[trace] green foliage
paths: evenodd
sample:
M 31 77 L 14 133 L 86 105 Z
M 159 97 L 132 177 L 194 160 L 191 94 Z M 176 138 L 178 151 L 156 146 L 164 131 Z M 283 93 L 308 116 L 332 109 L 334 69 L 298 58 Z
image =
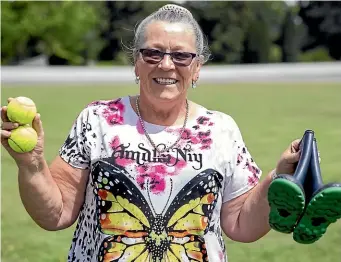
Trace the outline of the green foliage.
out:
M 18 53 L 22 53 L 26 47 L 26 44 L 29 38 L 29 35 L 26 29 L 26 25 L 21 22 L 20 19 L 25 13 L 22 7 L 23 7 L 24 3 L 19 3 L 19 2 L 14 5 L 9 2 L 2 2 L 1 5 L 1 56 L 3 60 L 4 57 L 12 57 Z
M 106 39 L 106 52 L 102 55 L 105 60 L 114 58 L 119 63 L 124 65 L 132 63 L 131 48 L 133 43 L 134 33 L 137 26 L 142 20 L 150 14 L 158 9 L 165 4 L 164 2 L 154 1 L 141 2 L 139 1 L 111 1 L 107 3 L 108 12 L 110 12 L 109 23 Z
M 1 6 L 2 18 L 1 24 L 2 34 L 2 44 L 1 51 L 5 62 L 10 59 L 18 53 L 24 54 L 29 39 L 32 38 L 38 39 L 38 50 L 49 56 L 55 55 L 68 60 L 72 63 L 79 64 L 83 63 L 84 59 L 81 55 L 82 52 L 87 51 L 89 57 L 94 58 L 102 47 L 104 41 L 99 38 L 99 32 L 105 25 L 105 10 L 102 2 L 60 1 L 50 1 L 46 2 L 3 2 Z
M 268 24 L 263 20 L 259 19 L 250 24 L 250 25 L 247 31 L 245 42 L 244 59 L 243 59 L 245 63 L 265 63 L 269 62 L 270 50 L 271 46 L 271 42 Z
M 270 49 L 269 58 L 269 62 L 272 63 L 280 63 L 281 61 L 281 47 L 275 44 L 272 44 L 271 48 Z
M 329 53 L 331 57 L 337 60 L 341 60 L 341 28 L 340 24 L 341 18 L 341 6 L 339 1 L 299 1 L 299 15 L 307 26 L 308 36 L 303 43 L 302 49 L 306 50 L 313 49 L 318 46 L 323 46 L 327 48 Z
M 4 1 L 1 6 L 1 28 L 2 32 L 1 61 L 3 65 L 27 57 L 33 52 L 64 59 L 70 64 L 85 64 L 89 60 L 109 61 L 109 64 L 117 64 L 128 65 L 132 63 L 131 51 L 136 27 L 145 17 L 171 1 L 47 1 L 43 2 L 35 1 Z M 207 38 L 212 54 L 211 63 L 235 64 L 242 63 L 292 62 L 300 60 L 300 52 L 312 49 L 322 44 L 329 49 L 329 54 L 336 59 L 341 55 L 339 39 L 337 35 L 340 31 L 334 22 L 339 15 L 335 4 L 327 3 L 321 4 L 312 2 L 299 4 L 282 1 L 184 1 L 181 5 L 189 9 L 197 20 Z M 331 16 L 326 14 L 329 9 Z
M 280 36 L 280 30 L 285 12 L 286 5 L 282 2 L 248 2 L 249 16 L 248 25 L 244 42 L 243 63 L 266 63 L 274 61 L 272 45 Z
M 295 20 L 297 21 L 298 17 L 297 16 L 297 12 L 296 8 L 287 8 L 285 18 L 283 22 L 282 31 L 282 59 L 283 62 L 297 62 L 300 49 L 300 45 L 302 38 L 301 36 L 304 32 L 302 26 L 298 24 Z
M 237 63 L 241 60 L 241 56 L 243 51 L 243 43 L 245 36 L 245 32 L 249 15 L 247 7 L 247 2 L 214 1 L 213 1 L 201 2 L 189 2 L 185 5 L 192 11 L 194 16 L 198 21 L 209 41 L 211 52 L 215 63 Z
M 314 49 L 313 49 L 300 54 L 299 59 L 300 62 L 320 62 L 333 61 L 333 60 L 330 56 L 327 49 L 324 47 L 319 47 Z

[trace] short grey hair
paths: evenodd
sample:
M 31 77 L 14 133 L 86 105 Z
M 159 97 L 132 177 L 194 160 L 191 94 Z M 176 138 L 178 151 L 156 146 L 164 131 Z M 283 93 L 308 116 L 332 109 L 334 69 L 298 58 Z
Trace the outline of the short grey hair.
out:
M 171 23 L 181 23 L 189 26 L 193 31 L 195 37 L 196 45 L 196 51 L 200 58 L 202 64 L 206 63 L 210 57 L 210 51 L 205 37 L 197 21 L 195 20 L 190 11 L 183 7 L 177 5 L 171 4 L 167 4 L 151 14 L 142 21 L 137 27 L 135 31 L 135 35 L 132 49 L 134 61 L 138 58 L 139 52 L 143 45 L 145 40 L 145 33 L 147 26 L 153 22 L 157 21 L 161 21 Z

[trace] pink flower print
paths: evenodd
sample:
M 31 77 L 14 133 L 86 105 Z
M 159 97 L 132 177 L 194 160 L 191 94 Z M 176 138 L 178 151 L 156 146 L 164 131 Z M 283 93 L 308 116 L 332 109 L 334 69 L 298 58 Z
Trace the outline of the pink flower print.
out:
M 211 132 L 209 129 L 207 132 L 200 132 L 202 131 L 198 132 L 198 137 L 202 140 L 208 138 L 210 136 Z
M 109 125 L 120 124 L 124 123 L 123 122 L 123 118 L 119 113 L 110 111 L 111 110 L 106 109 L 104 110 L 103 111 L 103 116 L 106 120 Z
M 182 132 L 181 138 L 187 140 L 191 138 L 192 134 L 191 130 L 186 128 L 185 130 L 184 128 L 183 134 Z
M 136 166 L 136 170 L 137 170 L 139 174 L 144 174 L 148 169 L 148 168 L 147 164 L 144 164 Z
M 103 105 L 107 105 L 108 103 L 107 101 L 101 100 L 96 100 L 98 101 L 94 101 L 90 103 L 85 107 L 87 108 L 93 106 Z M 100 108 L 95 108 L 93 111 L 94 115 L 98 115 L 98 109 Z
M 179 143 L 182 145 L 186 143 L 190 143 L 194 145 L 199 145 L 199 149 L 210 149 L 211 146 L 213 142 L 210 136 L 211 136 L 211 130 L 207 130 L 206 132 L 193 130 L 187 128 L 182 132 L 181 137 L 182 141 Z M 166 131 L 170 133 L 176 132 L 176 133 L 180 134 L 181 130 L 182 129 L 174 129 L 176 130 L 167 129 Z M 192 128 L 195 129 L 196 126 Z M 198 126 L 199 130 L 200 126 Z
M 116 148 L 118 145 L 119 147 L 120 141 L 118 137 L 119 136 L 115 136 L 109 143 L 110 147 L 112 148 Z
M 201 140 L 202 147 L 201 145 L 200 149 L 204 150 L 206 149 L 210 149 L 210 146 L 212 143 L 213 142 L 211 138 L 209 138 Z
M 202 141 L 198 138 L 200 137 L 197 137 L 193 136 L 192 138 L 191 136 L 191 141 L 190 139 L 191 143 L 196 144 L 198 144 Z
M 212 143 L 212 139 L 210 138 L 206 138 L 201 141 L 203 145 L 211 145 Z
M 119 100 L 111 101 L 109 102 L 108 105 L 111 110 L 122 112 L 124 111 L 124 106 L 122 102 L 121 103 L 121 99 L 117 99 Z
M 253 174 L 253 175 L 248 176 L 248 184 L 249 186 L 253 186 L 257 185 L 259 181 L 259 177 L 257 175 Z
M 252 174 L 257 175 L 260 173 L 260 170 L 254 166 L 255 165 L 250 164 L 249 160 L 247 160 L 245 166 Z
M 173 175 L 174 175 L 178 174 L 180 170 L 186 166 L 186 161 L 184 160 L 177 159 L 171 156 L 170 159 L 170 164 L 172 165 L 176 165 L 174 166 L 175 168 L 173 172 L 170 172 L 168 169 L 168 174 Z
M 165 190 L 166 182 L 166 176 L 172 176 L 180 174 L 180 170 L 186 166 L 186 162 L 183 160 L 179 161 L 175 158 L 171 156 L 169 164 L 172 166 L 167 166 L 163 164 L 156 164 L 150 163 L 139 166 L 136 166 L 136 170 L 138 173 L 136 180 L 142 189 L 146 189 L 146 183 L 149 179 L 149 188 L 146 190 L 150 190 L 152 193 L 157 194 L 161 193 Z
M 137 182 L 143 190 L 145 188 L 147 180 L 149 180 L 149 188 L 147 189 L 156 194 L 158 194 L 164 191 L 166 183 L 164 178 L 166 174 L 165 168 L 166 167 L 161 165 L 157 165 L 149 164 L 151 165 L 146 165 L 142 168 L 138 166 L 136 168 L 139 174 L 136 179 Z
M 213 126 L 215 124 L 213 122 L 209 122 L 208 126 Z
M 212 140 L 210 137 L 211 131 L 209 130 L 205 132 L 200 131 L 195 133 L 188 129 L 185 129 L 182 135 L 182 139 L 185 140 L 187 140 L 187 143 L 190 143 L 195 145 L 200 144 L 201 144 L 199 148 L 200 149 L 209 149 L 213 141 Z
M 201 116 L 197 118 L 197 123 L 200 125 L 206 125 L 209 120 L 209 118 L 204 116 Z
M 259 181 L 259 176 L 260 170 L 258 168 L 251 164 L 249 158 L 248 160 L 247 158 L 246 163 L 244 168 L 246 168 L 253 174 L 248 177 L 248 184 L 251 186 L 255 186 Z
M 211 138 L 210 137 L 211 131 L 209 130 L 206 132 L 200 132 L 199 131 L 198 136 L 201 141 L 201 145 L 200 149 L 204 150 L 206 149 L 210 149 L 210 147 L 213 142 Z
M 120 99 L 117 100 L 108 102 L 107 104 L 107 108 L 104 109 L 102 113 L 103 116 L 106 120 L 109 125 L 122 124 L 123 122 L 124 106 L 121 101 Z
M 149 190 L 155 194 L 158 194 L 164 191 L 165 189 L 166 184 L 165 179 L 156 173 L 150 173 L 148 174 L 143 174 L 138 176 L 136 180 L 142 189 L 146 189 L 146 184 L 148 179 L 149 180 L 149 184 L 147 190 Z

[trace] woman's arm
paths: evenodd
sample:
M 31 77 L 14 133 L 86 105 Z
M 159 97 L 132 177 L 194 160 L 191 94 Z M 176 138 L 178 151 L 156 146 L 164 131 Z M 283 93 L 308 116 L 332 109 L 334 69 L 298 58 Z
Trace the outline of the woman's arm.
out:
M 270 209 L 267 197 L 268 188 L 272 180 L 271 177 L 274 171 L 272 171 L 265 179 L 252 189 L 246 193 L 234 199 L 223 204 L 221 214 L 221 226 L 226 235 L 233 240 L 241 242 L 253 242 L 259 239 L 268 233 L 271 229 L 268 223 Z
M 57 157 L 49 168 L 45 160 L 40 161 L 40 164 L 33 167 L 23 166 L 19 166 L 19 189 L 22 202 L 27 211 L 34 221 L 41 227 L 47 230 L 58 230 L 66 228 L 72 225 L 76 221 L 80 209 L 83 203 L 87 180 L 89 171 L 85 169 L 78 169 L 71 166 L 60 157 Z
M 268 190 L 274 174 L 294 174 L 296 165 L 300 158 L 300 151 L 299 149 L 300 139 L 295 139 L 290 145 L 282 154 L 277 164 L 276 169 L 270 172 L 267 177 L 248 192 L 223 204 L 221 214 L 221 223 L 223 230 L 227 236 L 233 240 L 244 242 L 253 242 L 259 239 L 269 232 L 271 229 L 268 222 L 270 209 L 268 201 Z

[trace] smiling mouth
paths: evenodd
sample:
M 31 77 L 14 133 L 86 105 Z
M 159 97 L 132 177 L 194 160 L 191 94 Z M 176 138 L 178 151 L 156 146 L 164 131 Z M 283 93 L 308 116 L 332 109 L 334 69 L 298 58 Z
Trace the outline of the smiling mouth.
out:
M 175 84 L 179 81 L 178 80 L 170 78 L 153 78 L 153 79 L 157 84 L 164 85 L 170 85 Z

